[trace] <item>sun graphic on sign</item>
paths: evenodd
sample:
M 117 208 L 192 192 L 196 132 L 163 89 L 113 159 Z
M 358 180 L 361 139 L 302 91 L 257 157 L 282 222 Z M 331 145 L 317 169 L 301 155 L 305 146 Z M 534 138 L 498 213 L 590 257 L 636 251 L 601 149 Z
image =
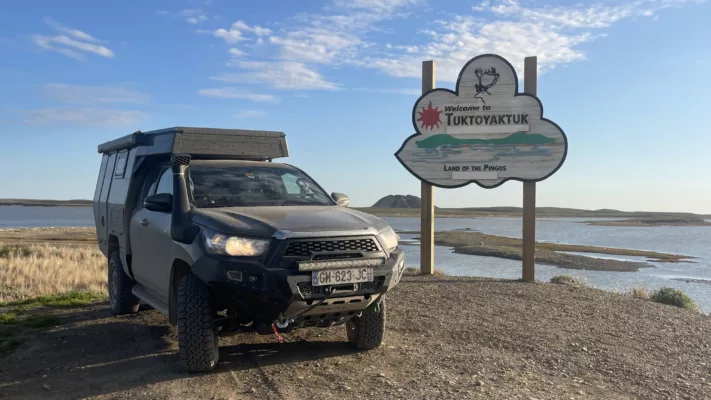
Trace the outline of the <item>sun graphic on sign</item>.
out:
M 428 108 L 422 107 L 422 111 L 419 111 L 420 116 L 417 121 L 421 121 L 423 129 L 427 128 L 432 129 L 435 127 L 439 127 L 440 121 L 441 123 L 440 116 L 441 113 L 438 109 L 438 107 L 433 108 L 430 100 Z

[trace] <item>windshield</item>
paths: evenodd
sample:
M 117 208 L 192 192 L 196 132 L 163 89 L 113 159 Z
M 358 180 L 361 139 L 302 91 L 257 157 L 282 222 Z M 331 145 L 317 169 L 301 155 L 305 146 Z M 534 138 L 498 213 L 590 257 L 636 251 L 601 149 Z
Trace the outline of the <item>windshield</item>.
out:
M 290 205 L 333 205 L 331 198 L 319 188 L 315 182 L 296 169 L 276 167 L 244 166 L 196 166 L 189 166 L 187 170 L 190 184 L 190 194 L 194 205 L 199 208 L 210 207 L 273 206 Z

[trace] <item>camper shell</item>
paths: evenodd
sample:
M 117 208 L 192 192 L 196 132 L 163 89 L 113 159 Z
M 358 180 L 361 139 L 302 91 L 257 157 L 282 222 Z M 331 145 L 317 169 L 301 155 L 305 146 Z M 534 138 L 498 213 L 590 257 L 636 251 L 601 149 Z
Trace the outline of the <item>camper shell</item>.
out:
M 165 314 L 170 324 L 178 326 L 179 356 L 189 371 L 210 371 L 218 361 L 218 336 L 247 331 L 276 335 L 305 327 L 346 326 L 349 343 L 362 350 L 379 346 L 383 338 L 385 322 L 385 294 L 399 282 L 405 268 L 404 255 L 395 232 L 383 219 L 348 208 L 348 197 L 339 193 L 328 193 L 305 172 L 289 164 L 272 161 L 289 155 L 284 132 L 184 127 L 175 127 L 145 132 L 138 132 L 98 145 L 101 161 L 93 202 L 98 247 L 107 258 L 109 305 L 116 315 L 137 312 L 140 301 Z
M 131 185 L 132 179 L 141 178 L 139 171 L 147 159 L 160 160 L 167 160 L 174 154 L 188 154 L 193 159 L 218 159 L 268 161 L 289 156 L 284 132 L 230 129 L 183 127 L 173 127 L 164 129 L 143 132 L 139 131 L 99 145 L 98 151 L 102 156 L 98 180 L 93 200 L 93 208 L 97 238 L 100 250 L 108 257 L 110 251 L 119 247 L 124 265 L 130 265 L 131 244 L 129 238 L 129 222 L 138 199 L 139 185 Z

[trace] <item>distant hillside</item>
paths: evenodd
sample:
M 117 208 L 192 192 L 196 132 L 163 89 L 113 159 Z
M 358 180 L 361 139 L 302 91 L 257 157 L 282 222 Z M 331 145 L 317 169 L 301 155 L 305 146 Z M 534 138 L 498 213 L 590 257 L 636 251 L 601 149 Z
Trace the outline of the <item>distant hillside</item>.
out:
M 697 218 L 710 219 L 711 215 L 703 215 L 680 212 L 657 212 L 635 211 L 629 212 L 610 209 L 589 210 L 568 208 L 550 207 L 536 207 L 537 218 L 556 217 L 581 218 Z M 501 206 L 495 207 L 449 208 L 437 208 L 436 217 L 496 217 L 500 216 L 513 217 L 518 217 L 522 215 L 522 208 L 516 207 Z M 419 206 L 409 208 L 380 206 L 378 201 L 375 206 L 366 208 L 358 208 L 361 210 L 378 216 L 419 216 Z
M 372 207 L 375 208 L 421 208 L 421 201 L 419 197 L 411 195 L 389 195 L 382 198 L 375 203 Z
M 543 217 L 547 216 L 558 217 L 586 217 L 609 218 L 625 217 L 628 218 L 706 218 L 711 217 L 708 215 L 701 215 L 692 213 L 678 212 L 658 212 L 636 211 L 623 211 L 611 209 L 586 210 L 582 209 L 551 207 L 537 207 L 536 210 L 537 215 Z M 450 210 L 457 210 L 475 212 L 522 214 L 522 208 L 516 207 L 479 207 L 475 208 L 459 208 Z
M 79 199 L 65 200 L 56 200 L 34 199 L 0 199 L 0 206 L 4 205 L 5 206 L 15 205 L 24 206 L 41 206 L 45 207 L 58 206 L 87 207 L 92 206 L 92 200 L 83 200 Z

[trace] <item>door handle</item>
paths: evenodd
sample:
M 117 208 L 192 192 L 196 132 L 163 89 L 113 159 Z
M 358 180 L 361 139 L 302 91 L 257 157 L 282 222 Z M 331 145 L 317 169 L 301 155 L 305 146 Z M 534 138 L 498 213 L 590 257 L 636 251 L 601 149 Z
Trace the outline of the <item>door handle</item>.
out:
M 143 219 L 142 221 L 141 219 L 141 225 L 144 226 L 150 225 L 149 224 L 149 223 L 147 219 Z

